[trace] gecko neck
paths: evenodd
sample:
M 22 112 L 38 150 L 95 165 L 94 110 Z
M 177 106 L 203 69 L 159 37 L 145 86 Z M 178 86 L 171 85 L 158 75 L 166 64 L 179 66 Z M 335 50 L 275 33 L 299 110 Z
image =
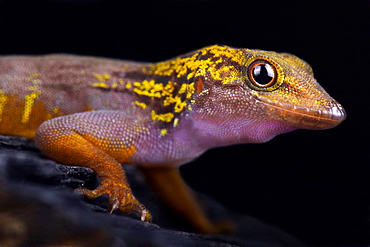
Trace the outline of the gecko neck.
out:
M 193 114 L 194 127 L 197 131 L 197 138 L 200 146 L 206 148 L 211 148 L 223 146 L 227 146 L 236 144 L 259 143 L 267 142 L 277 135 L 289 132 L 295 130 L 295 128 L 286 123 L 267 121 L 264 122 L 246 118 L 242 119 L 233 119 L 230 121 L 221 121 L 218 119 L 212 119 L 203 117 L 198 118 L 197 114 Z

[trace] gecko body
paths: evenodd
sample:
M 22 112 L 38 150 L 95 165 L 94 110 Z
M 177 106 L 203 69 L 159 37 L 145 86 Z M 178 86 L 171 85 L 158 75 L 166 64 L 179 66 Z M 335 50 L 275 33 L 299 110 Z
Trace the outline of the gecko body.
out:
M 93 199 L 105 193 L 110 195 L 109 207 L 111 211 L 118 209 L 124 213 L 137 212 L 143 220 L 151 221 L 151 214 L 134 197 L 120 163 L 130 163 L 138 165 L 152 187 L 176 210 L 190 221 L 200 232 L 217 232 L 217 227 L 209 221 L 179 176 L 177 167 L 194 159 L 210 148 L 235 144 L 265 142 L 277 135 L 297 129 L 328 129 L 336 126 L 345 119 L 345 112 L 342 106 L 327 94 L 314 78 L 311 67 L 301 59 L 289 54 L 246 49 L 237 49 L 226 46 L 213 45 L 163 62 L 153 63 L 142 63 L 120 60 L 69 55 L 23 56 L 10 56 L 0 57 L 0 134 L 22 136 L 35 140 L 37 147 L 50 158 L 63 164 L 89 167 L 96 172 L 102 183 L 94 190 L 79 188 L 80 192 Z

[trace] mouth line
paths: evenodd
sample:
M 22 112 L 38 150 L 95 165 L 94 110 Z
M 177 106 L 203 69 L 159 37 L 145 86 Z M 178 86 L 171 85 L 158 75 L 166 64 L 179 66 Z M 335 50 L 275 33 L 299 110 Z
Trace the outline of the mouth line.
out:
M 262 101 L 262 103 L 267 105 L 267 106 L 275 109 L 279 111 L 279 116 L 285 120 L 289 121 L 296 124 L 305 125 L 305 128 L 314 129 L 325 129 L 332 128 L 336 126 L 342 122 L 346 118 L 346 114 L 343 108 L 340 104 L 335 102 L 332 107 L 324 110 L 299 107 L 280 104 L 281 105 L 274 104 L 270 102 Z M 315 114 L 319 114 L 316 117 Z

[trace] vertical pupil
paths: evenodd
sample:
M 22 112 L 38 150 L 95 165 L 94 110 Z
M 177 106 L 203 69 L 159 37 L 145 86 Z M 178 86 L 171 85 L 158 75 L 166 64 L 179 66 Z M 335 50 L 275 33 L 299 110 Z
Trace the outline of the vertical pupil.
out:
M 271 82 L 274 78 L 274 71 L 270 65 L 268 64 L 257 64 L 253 69 L 253 75 L 254 79 L 257 83 L 261 85 L 265 85 Z

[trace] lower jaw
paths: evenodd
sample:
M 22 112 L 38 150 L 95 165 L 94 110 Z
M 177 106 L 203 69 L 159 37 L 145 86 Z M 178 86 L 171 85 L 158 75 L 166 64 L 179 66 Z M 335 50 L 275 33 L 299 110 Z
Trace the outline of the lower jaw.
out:
M 287 123 L 297 129 L 306 129 L 317 130 L 328 129 L 333 128 L 340 124 L 345 118 L 345 114 L 343 109 L 338 107 L 340 110 L 341 115 L 334 116 L 327 110 L 316 110 L 318 111 L 304 109 L 294 108 L 279 106 L 268 104 L 265 105 L 270 109 L 271 114 L 276 115 L 276 118 L 282 121 Z
M 336 120 L 326 116 L 321 116 L 319 117 L 306 114 L 304 114 L 297 112 L 292 113 L 294 114 L 288 114 L 281 116 L 284 120 L 289 122 L 293 125 L 300 129 L 320 130 L 333 128 L 340 124 L 343 121 Z

